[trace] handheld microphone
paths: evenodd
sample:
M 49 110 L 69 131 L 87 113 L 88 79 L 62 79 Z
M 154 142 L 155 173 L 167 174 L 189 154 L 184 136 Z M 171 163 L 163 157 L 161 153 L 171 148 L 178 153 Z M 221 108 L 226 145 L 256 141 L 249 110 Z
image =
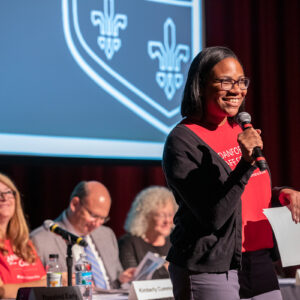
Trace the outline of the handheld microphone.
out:
M 43 224 L 44 228 L 51 231 L 51 232 L 55 233 L 60 236 L 67 241 L 72 244 L 77 244 L 81 246 L 85 247 L 88 245 L 86 241 L 81 237 L 75 235 L 58 226 L 54 221 L 50 220 L 45 220 Z
M 266 170 L 268 167 L 266 160 L 263 155 L 262 152 L 261 148 L 259 146 L 255 146 L 253 150 L 253 154 L 252 155 L 255 160 L 256 164 L 260 170 L 261 171 Z M 252 128 L 251 119 L 251 117 L 249 113 L 245 112 L 240 112 L 235 118 L 236 122 L 239 124 L 243 131 L 247 130 L 248 128 Z

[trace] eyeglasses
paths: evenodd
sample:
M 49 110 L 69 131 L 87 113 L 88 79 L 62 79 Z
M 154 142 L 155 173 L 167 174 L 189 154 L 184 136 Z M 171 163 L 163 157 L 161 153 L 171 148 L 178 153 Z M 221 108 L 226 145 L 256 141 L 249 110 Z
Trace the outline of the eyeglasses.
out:
M 161 220 L 162 219 L 173 219 L 174 215 L 175 214 L 170 213 L 166 214 L 167 213 L 154 213 L 154 217 Z
M 224 90 L 229 90 L 233 89 L 236 82 L 241 90 L 245 90 L 249 87 L 250 81 L 250 79 L 246 77 L 244 77 L 237 80 L 236 80 L 229 78 L 219 79 L 215 79 L 216 82 L 220 82 L 221 84 L 221 89 Z
M 16 193 L 15 191 L 9 190 L 5 192 L 0 192 L 0 198 L 5 199 L 11 199 L 15 197 Z
M 91 218 L 97 220 L 97 219 L 101 221 L 103 224 L 108 222 L 110 219 L 110 217 L 109 216 L 105 217 L 97 215 L 93 213 L 81 202 L 80 201 L 81 206 L 85 209 Z

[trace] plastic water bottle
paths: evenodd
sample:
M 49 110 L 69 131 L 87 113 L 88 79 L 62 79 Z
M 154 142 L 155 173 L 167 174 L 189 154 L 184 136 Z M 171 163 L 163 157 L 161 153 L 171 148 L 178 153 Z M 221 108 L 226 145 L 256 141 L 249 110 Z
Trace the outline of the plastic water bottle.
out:
M 57 254 L 50 254 L 48 264 L 46 265 L 47 279 L 47 286 L 50 287 L 58 287 L 62 286 L 62 269 L 58 262 L 59 255 Z
M 92 298 L 92 279 L 91 264 L 87 261 L 85 253 L 81 253 L 79 258 L 75 265 L 75 271 L 76 285 L 78 285 L 80 289 L 82 294 L 83 300 L 91 300 Z

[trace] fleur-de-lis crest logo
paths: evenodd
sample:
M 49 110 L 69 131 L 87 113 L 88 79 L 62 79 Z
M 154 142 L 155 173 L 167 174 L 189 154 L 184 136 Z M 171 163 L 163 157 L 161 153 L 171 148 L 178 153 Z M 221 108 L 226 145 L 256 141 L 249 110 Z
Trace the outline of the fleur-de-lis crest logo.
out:
M 114 0 L 104 0 L 104 4 L 103 11 L 93 10 L 91 12 L 91 21 L 94 26 L 99 26 L 99 35 L 97 38 L 97 43 L 101 50 L 103 50 L 107 58 L 107 59 L 111 60 L 114 54 L 120 49 L 121 45 L 121 40 L 119 37 L 119 31 L 120 29 L 124 30 L 127 26 L 127 16 L 122 14 L 115 14 L 115 5 Z
M 181 69 L 181 62 L 187 63 L 189 59 L 190 53 L 189 46 L 182 44 L 176 45 L 176 27 L 172 19 L 168 18 L 164 24 L 164 43 L 157 41 L 148 41 L 148 53 L 151 59 L 158 58 L 159 64 L 159 70 L 156 74 L 156 81 L 160 88 L 162 88 L 168 100 L 172 100 L 173 97 L 177 89 L 181 87 L 183 83 L 183 75 L 184 74 L 180 73 Z
M 180 119 L 180 107 L 186 72 L 191 60 L 202 48 L 201 24 L 202 0 L 61 0 L 62 5 L 63 29 L 67 46 L 75 62 L 91 81 L 91 105 L 103 112 L 103 106 L 113 113 L 117 110 L 122 118 L 130 117 L 126 128 L 135 128 L 147 122 L 144 142 L 136 144 L 136 148 L 140 149 L 141 157 L 146 157 L 145 153 L 160 153 L 153 159 L 160 158 L 165 137 Z M 120 131 L 116 136 L 118 141 L 126 136 Z M 139 133 L 130 137 L 130 142 L 135 140 Z M 123 148 L 121 153 L 128 153 Z

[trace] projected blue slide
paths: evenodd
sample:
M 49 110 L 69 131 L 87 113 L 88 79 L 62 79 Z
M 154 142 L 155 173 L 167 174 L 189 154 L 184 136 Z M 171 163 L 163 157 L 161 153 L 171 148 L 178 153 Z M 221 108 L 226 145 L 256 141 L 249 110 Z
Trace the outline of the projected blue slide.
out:
M 193 58 L 201 49 L 202 36 L 201 1 L 196 0 L 27 0 L 0 0 L 0 87 L 1 110 L 0 133 L 0 154 L 60 157 L 82 157 L 120 159 L 144 159 L 157 160 L 161 159 L 164 141 L 168 133 L 180 119 L 180 105 L 188 68 Z

